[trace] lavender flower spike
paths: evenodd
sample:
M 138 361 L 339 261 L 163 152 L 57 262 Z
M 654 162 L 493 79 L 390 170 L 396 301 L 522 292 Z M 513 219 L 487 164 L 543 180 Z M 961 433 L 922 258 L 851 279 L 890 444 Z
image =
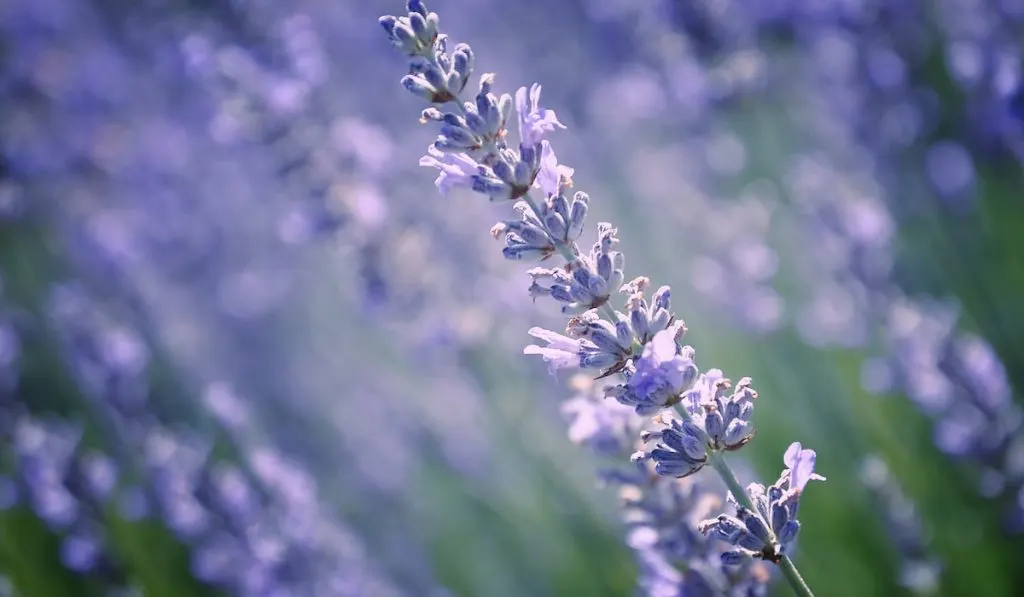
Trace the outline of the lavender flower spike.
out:
M 686 477 L 710 465 L 732 493 L 738 514 L 704 522 L 699 529 L 739 547 L 723 554 L 721 562 L 741 565 L 752 556 L 777 564 L 793 589 L 802 597 L 814 597 L 787 554 L 800 526 L 796 519 L 797 502 L 808 481 L 822 478 L 814 474 L 815 454 L 796 443 L 786 454 L 786 468 L 776 485 L 742 487 L 724 457 L 724 452 L 740 449 L 754 437 L 751 416 L 757 394 L 746 377 L 734 386 L 716 368 L 699 375 L 693 348 L 678 344 L 686 328 L 671 311 L 669 287 L 663 286 L 648 300 L 644 297 L 651 281 L 642 275 L 627 283 L 616 227 L 606 221 L 597 223 L 597 240 L 587 255 L 577 245 L 591 201 L 582 191 L 566 196 L 574 170 L 559 163 L 545 134 L 564 127 L 553 111 L 540 108 L 540 84 L 519 88 L 515 95 L 519 139 L 518 148 L 507 139 L 506 121 L 512 99 L 492 93 L 494 74 L 483 74 L 474 102 L 460 97 L 472 70 L 472 51 L 463 43 L 448 54 L 446 36 L 432 29 L 437 19 L 420 1 L 409 1 L 407 17 L 382 16 L 381 22 L 393 43 L 407 54 L 416 93 L 434 104 L 422 112 L 421 123 L 440 123 L 440 135 L 420 164 L 441 170 L 436 183 L 442 194 L 459 185 L 488 196 L 491 201 L 510 201 L 517 217 L 500 221 L 490 230 L 495 239 L 504 239 L 503 255 L 509 260 L 549 261 L 561 257 L 564 262 L 529 270 L 529 296 L 553 298 L 569 318 L 564 334 L 536 327 L 528 332 L 548 345 L 530 344 L 523 353 L 541 355 L 551 372 L 573 368 L 599 370 L 598 379 L 621 375 L 621 383 L 600 390 L 630 408 L 637 419 L 651 414 L 661 430 L 642 430 L 629 425 L 619 431 L 637 431 L 644 442 L 659 441 L 655 450 L 633 453 L 631 472 L 616 475 L 619 479 L 639 475 L 643 486 L 666 487 L 671 498 L 682 485 L 674 477 Z M 661 551 L 649 532 L 634 544 L 645 570 L 637 585 L 648 594 L 656 586 L 672 593 L 724 594 L 727 578 L 756 587 L 763 585 L 744 571 L 754 567 L 739 566 L 726 573 L 717 561 L 711 567 Z M 633 448 L 627 438 L 615 438 L 613 451 L 623 453 Z M 617 420 L 606 405 L 591 421 Z M 626 294 L 622 312 L 615 308 L 614 296 Z M 676 559 L 686 563 L 686 570 L 671 569 Z M 674 419 L 665 411 L 675 407 L 683 419 Z M 574 426 L 573 436 L 596 431 L 592 425 L 588 432 Z M 530 195 L 539 187 L 542 197 Z M 709 582 L 713 575 L 723 582 Z M 585 410 L 595 405 L 576 405 Z

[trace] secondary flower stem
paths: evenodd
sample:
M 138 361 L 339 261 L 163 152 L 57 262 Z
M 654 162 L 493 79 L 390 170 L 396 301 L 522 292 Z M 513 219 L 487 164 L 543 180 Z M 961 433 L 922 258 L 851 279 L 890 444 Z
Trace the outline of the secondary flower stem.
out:
M 800 597 L 814 597 L 813 593 L 805 581 L 792 561 L 787 555 L 782 555 L 778 565 L 796 595 Z
M 719 475 L 738 503 L 743 507 L 753 512 L 757 512 L 745 489 L 743 488 L 738 479 L 726 461 L 723 454 L 717 451 L 709 451 L 708 456 L 708 460 L 710 464 Z

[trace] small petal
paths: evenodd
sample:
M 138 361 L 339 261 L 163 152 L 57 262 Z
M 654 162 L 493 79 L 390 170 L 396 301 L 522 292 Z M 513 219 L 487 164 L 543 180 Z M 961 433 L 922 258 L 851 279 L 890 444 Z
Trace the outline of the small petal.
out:
M 479 165 L 465 153 L 443 152 L 431 146 L 428 150 L 428 154 L 420 158 L 420 166 L 436 168 L 440 171 L 434 183 L 443 195 L 447 196 L 451 189 L 457 187 L 472 188 L 474 177 L 479 172 Z
M 816 454 L 814 450 L 802 449 L 802 445 L 798 442 L 793 442 L 784 454 L 784 462 L 790 472 L 790 489 L 801 493 L 809 480 L 826 480 L 823 476 L 813 473 L 816 462 Z
M 570 338 L 552 331 L 537 327 L 529 329 L 529 334 L 541 340 L 548 342 L 548 346 L 529 345 L 524 348 L 524 354 L 533 354 L 540 355 L 549 365 L 549 371 L 553 373 L 561 369 L 577 367 L 581 366 L 581 352 L 583 344 L 582 340 Z
M 731 550 L 722 553 L 720 557 L 723 564 L 729 566 L 738 566 L 743 564 L 750 560 L 750 554 L 741 550 Z
M 541 86 L 535 83 L 531 87 L 528 95 L 526 87 L 519 88 L 515 95 L 515 103 L 519 117 L 519 125 L 520 143 L 525 146 L 532 147 L 541 141 L 545 133 L 552 131 L 558 128 L 566 128 L 558 120 L 554 111 L 540 108 L 539 101 Z
M 550 196 L 558 194 L 563 180 L 569 181 L 574 172 L 572 168 L 558 164 L 556 156 L 549 142 L 545 140 L 542 143 L 540 166 L 535 179 L 534 185 L 542 190 L 545 194 Z
M 784 545 L 790 543 L 795 540 L 800 529 L 800 525 L 799 521 L 794 520 L 790 520 L 779 529 L 777 536 L 779 543 Z

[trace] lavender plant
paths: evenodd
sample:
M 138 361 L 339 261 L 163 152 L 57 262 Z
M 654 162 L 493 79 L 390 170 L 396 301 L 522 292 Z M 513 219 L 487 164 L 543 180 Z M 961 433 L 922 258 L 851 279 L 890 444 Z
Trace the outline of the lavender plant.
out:
M 66 363 L 98 417 L 81 416 L 76 420 L 31 414 L 33 400 L 16 392 L 16 379 L 4 384 L 1 406 L 0 440 L 13 446 L 12 479 L 4 479 L 0 514 L 22 501 L 59 539 L 59 560 L 65 568 L 111 595 L 130 594 L 129 580 L 139 576 L 115 545 L 119 526 L 154 522 L 167 529 L 187 551 L 194 591 L 211 586 L 232 595 L 405 595 L 374 563 L 359 538 L 325 506 L 313 474 L 255 431 L 248 405 L 220 383 L 210 387 L 204 400 L 219 426 L 170 421 L 155 402 L 147 373 L 151 350 L 133 328 L 113 320 L 97 301 L 76 284 L 56 286 L 48 312 L 60 339 Z M 4 381 L 17 377 L 18 334 L 4 325 L 0 309 L 0 336 L 7 346 L 0 368 Z M 103 442 L 113 457 L 84 445 L 83 434 L 94 418 L 107 423 Z
M 59 557 L 62 564 L 70 571 L 111 588 L 125 586 L 127 574 L 122 564 L 112 552 L 107 530 L 103 522 L 103 507 L 116 482 L 117 467 L 111 458 L 95 450 L 86 450 L 80 447 L 82 426 L 51 418 L 47 420 L 37 419 L 22 412 L 12 417 L 11 441 L 16 457 L 16 492 L 51 531 L 60 537 Z
M 1009 496 L 1011 503 L 1007 517 L 1007 529 L 1018 534 L 1024 530 L 1024 503 L 1020 499 L 1024 492 L 1024 412 L 1014 400 L 1006 368 L 990 344 L 978 336 L 958 332 L 956 325 L 959 314 L 957 307 L 942 303 L 904 300 L 892 302 L 887 313 L 886 355 L 866 361 L 862 377 L 870 390 L 879 393 L 899 390 L 924 414 L 933 421 L 933 442 L 940 451 L 954 459 L 972 464 L 980 471 L 979 493 L 989 498 Z
M 475 65 L 471 46 L 457 43 L 449 52 L 447 36 L 439 31 L 439 17 L 418 0 L 409 0 L 405 16 L 384 16 L 379 19 L 393 45 L 409 57 L 409 73 L 401 79 L 403 87 L 431 104 L 422 112 L 421 123 L 437 122 L 441 132 L 419 164 L 439 170 L 435 184 L 444 196 L 459 187 L 487 196 L 491 202 L 511 203 L 516 217 L 495 224 L 491 234 L 503 240 L 506 259 L 539 263 L 561 257 L 564 266 L 531 268 L 530 296 L 553 298 L 569 318 L 564 334 L 537 327 L 528 332 L 546 345 L 528 345 L 523 352 L 542 356 L 552 372 L 579 368 L 619 382 L 606 387 L 605 394 L 650 420 L 653 427 L 639 433 L 645 448 L 632 453 L 631 460 L 639 472 L 674 479 L 686 478 L 710 464 L 726 485 L 736 516 L 723 515 L 698 523 L 699 531 L 734 547 L 720 554 L 719 565 L 729 567 L 755 559 L 777 564 L 797 595 L 812 594 L 790 557 L 800 525 L 797 519 L 799 500 L 809 480 L 824 480 L 814 472 L 816 454 L 794 442 L 784 456 L 786 468 L 776 483 L 767 488 L 755 482 L 744 489 L 723 454 L 743 448 L 755 436 L 751 418 L 757 394 L 746 377 L 734 385 L 717 369 L 699 372 L 692 347 L 681 344 L 687 327 L 671 311 L 670 290 L 666 285 L 649 294 L 651 281 L 643 276 L 626 283 L 623 254 L 615 249 L 619 240 L 613 224 L 602 222 L 597 225 L 597 239 L 587 255 L 577 246 L 589 207 L 589 197 L 580 191 L 569 196 L 574 170 L 559 163 L 547 135 L 564 127 L 553 111 L 540 107 L 541 86 L 520 87 L 514 97 L 494 92 L 495 74 L 483 74 L 474 98 L 464 98 Z M 650 594 L 678 594 L 684 586 L 670 574 L 657 591 L 645 587 Z M 518 147 L 511 146 L 507 138 L 513 102 L 518 116 Z M 695 575 L 684 557 L 676 573 L 684 584 Z M 667 543 L 653 543 L 655 552 L 675 564 Z M 623 312 L 614 308 L 613 294 L 626 294 Z

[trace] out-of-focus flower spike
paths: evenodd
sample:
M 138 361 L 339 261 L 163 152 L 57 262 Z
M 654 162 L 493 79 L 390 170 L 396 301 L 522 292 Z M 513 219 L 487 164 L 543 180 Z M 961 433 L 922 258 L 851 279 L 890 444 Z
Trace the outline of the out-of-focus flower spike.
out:
M 869 456 L 861 464 L 859 477 L 867 489 L 876 510 L 880 512 L 884 528 L 899 557 L 899 584 L 915 595 L 932 595 L 939 589 L 943 566 L 929 546 L 929 533 L 920 517 L 916 505 L 904 492 L 884 461 L 879 456 Z

